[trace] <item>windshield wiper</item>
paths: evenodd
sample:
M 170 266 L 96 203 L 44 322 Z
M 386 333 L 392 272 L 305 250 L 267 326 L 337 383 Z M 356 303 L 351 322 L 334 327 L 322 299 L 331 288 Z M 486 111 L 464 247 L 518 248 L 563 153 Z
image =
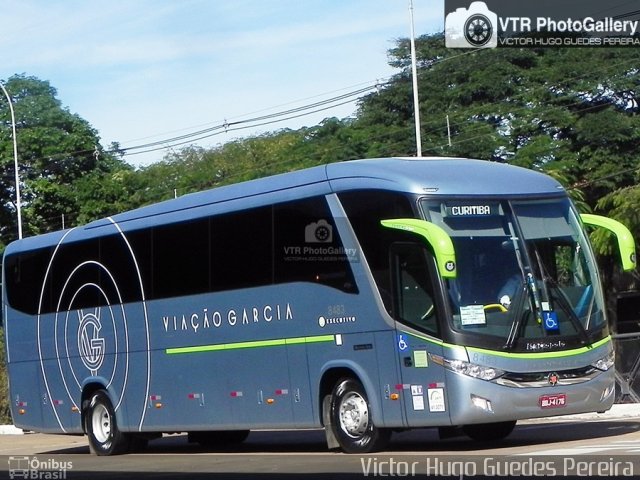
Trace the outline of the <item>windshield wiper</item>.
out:
M 503 347 L 504 350 L 512 350 L 514 347 L 517 340 L 520 336 L 520 332 L 522 327 L 524 316 L 525 318 L 526 313 L 523 309 L 524 302 L 526 297 L 523 284 L 521 284 L 518 292 L 514 298 L 517 302 L 513 301 L 510 308 L 513 308 L 514 316 L 508 336 L 505 344 Z
M 548 282 L 552 287 L 551 291 L 553 296 L 561 308 L 567 315 L 581 338 L 583 344 L 588 344 L 590 340 L 588 333 L 570 304 L 556 280 L 550 276 L 546 275 L 543 279 L 544 283 Z
M 517 307 L 508 337 L 503 349 L 510 350 L 514 347 L 517 340 L 520 336 L 522 325 L 526 312 L 522 310 L 522 307 L 526 296 L 522 287 L 521 290 L 521 297 Z M 536 281 L 532 274 L 529 271 L 526 275 L 526 290 L 527 290 L 532 309 L 539 324 L 542 320 L 542 304 L 539 293 L 536 286 Z
M 557 282 L 552 276 L 548 274 L 537 247 L 534 245 L 536 259 L 542 278 L 542 287 L 544 290 L 545 295 L 548 300 L 551 300 L 551 296 L 547 287 L 547 283 L 551 285 L 553 290 L 559 293 L 553 297 L 557 298 L 559 304 L 562 309 L 567 315 L 580 337 L 583 344 L 588 344 L 590 340 L 587 332 L 574 311 L 569 302 L 564 295 Z M 538 315 L 538 321 L 542 323 L 542 315 L 543 311 L 540 304 L 540 309 Z M 536 303 L 536 310 L 539 305 Z
M 543 312 L 542 301 L 540 295 L 536 286 L 536 281 L 532 273 L 527 273 L 527 287 L 531 296 L 535 310 L 536 320 L 537 318 L 538 323 L 541 323 L 543 319 L 542 312 Z

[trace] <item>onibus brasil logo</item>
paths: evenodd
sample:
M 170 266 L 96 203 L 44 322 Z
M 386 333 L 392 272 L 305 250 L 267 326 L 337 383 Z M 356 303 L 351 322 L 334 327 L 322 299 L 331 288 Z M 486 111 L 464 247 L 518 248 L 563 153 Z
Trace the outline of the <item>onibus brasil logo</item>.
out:
M 73 461 L 61 461 L 51 458 L 41 459 L 36 456 L 32 457 L 24 456 L 8 456 L 9 476 L 10 479 L 23 478 L 21 479 L 48 480 L 63 480 L 67 478 L 67 472 L 73 469 Z

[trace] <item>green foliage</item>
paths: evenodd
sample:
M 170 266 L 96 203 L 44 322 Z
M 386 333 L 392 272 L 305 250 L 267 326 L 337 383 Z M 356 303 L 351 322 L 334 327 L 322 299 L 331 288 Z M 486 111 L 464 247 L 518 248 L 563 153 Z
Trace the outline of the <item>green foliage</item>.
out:
M 69 112 L 56 97 L 56 91 L 48 82 L 22 75 L 16 75 L 4 82 L 15 111 L 19 168 L 23 209 L 24 235 L 31 235 L 61 228 L 62 215 L 67 216 L 67 223 L 75 223 L 96 214 L 114 213 L 113 196 L 102 191 L 101 182 L 111 174 L 122 169 L 131 169 L 124 162 L 104 152 L 95 129 L 77 115 Z M 5 180 L 0 188 L 0 239 L 4 245 L 17 236 L 15 205 L 15 194 L 13 145 L 10 111 L 3 95 L 0 101 L 0 174 Z M 81 182 L 81 189 L 77 188 L 76 182 Z M 103 203 L 97 207 L 96 202 Z
M 620 221 L 631 228 L 637 243 L 640 236 L 640 185 L 635 185 L 617 190 L 601 198 L 597 205 L 598 211 L 606 211 L 608 215 Z M 614 240 L 608 232 L 600 230 L 596 230 L 592 235 L 592 240 L 598 253 L 609 255 L 613 253 Z M 636 277 L 640 279 L 637 272 L 635 272 Z
M 600 178 L 634 164 L 633 154 L 638 141 L 639 124 L 637 95 L 638 75 L 636 67 L 640 53 L 630 49 L 504 49 L 465 51 L 444 49 L 442 35 L 423 36 L 418 40 L 419 84 L 424 150 L 433 155 L 466 156 L 512 163 L 530 168 L 559 171 L 571 186 L 589 179 Z M 379 94 L 372 94 L 363 101 L 358 122 L 372 124 L 383 121 L 388 125 L 409 125 L 412 119 L 409 78 L 409 57 L 408 42 L 403 40 L 391 53 L 395 58 L 390 63 L 403 69 L 393 82 Z M 602 195 L 613 187 L 628 185 L 633 180 L 631 175 L 623 175 L 619 178 L 591 185 L 585 192 L 585 199 L 592 207 Z M 450 147 L 446 121 L 448 115 L 450 124 Z
M 420 101 L 424 152 L 431 155 L 458 156 L 492 160 L 540 170 L 553 176 L 565 186 L 581 211 L 609 215 L 628 225 L 636 238 L 640 238 L 640 219 L 638 215 L 637 147 L 640 143 L 639 52 L 633 49 L 600 49 L 586 48 L 454 50 L 444 49 L 442 35 L 422 36 L 417 42 Z M 409 74 L 410 62 L 408 40 L 401 40 L 391 52 L 391 64 L 402 70 L 382 92 L 369 95 L 361 104 L 357 122 L 359 126 L 373 128 L 378 122 L 403 128 L 407 136 L 412 122 Z M 592 237 L 599 253 L 611 252 L 611 244 L 604 232 L 595 232 Z M 450 124 L 450 136 L 447 127 L 447 116 Z
M 8 379 L 5 358 L 5 352 L 4 329 L 0 327 L 0 424 L 11 424 L 10 401 L 8 387 Z

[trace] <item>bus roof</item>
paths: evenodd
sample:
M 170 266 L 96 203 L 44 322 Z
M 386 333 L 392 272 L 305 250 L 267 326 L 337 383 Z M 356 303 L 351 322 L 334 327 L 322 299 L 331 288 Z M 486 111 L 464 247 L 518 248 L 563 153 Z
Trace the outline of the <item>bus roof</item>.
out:
M 383 158 L 340 162 L 272 176 L 194 193 L 115 215 L 111 218 L 125 230 L 142 228 L 159 223 L 170 223 L 222 212 L 250 208 L 312 196 L 359 189 L 377 189 L 429 195 L 486 196 L 540 196 L 561 194 L 564 190 L 557 181 L 548 176 L 535 171 L 496 162 L 453 158 L 413 158 Z M 56 244 L 63 232 L 25 239 L 30 243 L 29 249 L 41 246 Z M 99 235 L 100 227 L 114 224 L 110 219 L 101 219 L 85 225 L 83 229 Z

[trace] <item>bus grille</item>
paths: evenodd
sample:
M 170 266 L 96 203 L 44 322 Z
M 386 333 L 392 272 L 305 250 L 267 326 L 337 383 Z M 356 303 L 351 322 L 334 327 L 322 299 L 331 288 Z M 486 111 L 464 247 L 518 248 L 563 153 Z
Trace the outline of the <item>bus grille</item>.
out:
M 543 387 L 547 387 L 555 385 L 573 385 L 582 383 L 590 380 L 597 376 L 601 372 L 593 366 L 587 366 L 582 368 L 577 369 L 553 372 L 518 373 L 514 372 L 508 372 L 495 380 L 498 384 L 510 387 L 520 388 Z

